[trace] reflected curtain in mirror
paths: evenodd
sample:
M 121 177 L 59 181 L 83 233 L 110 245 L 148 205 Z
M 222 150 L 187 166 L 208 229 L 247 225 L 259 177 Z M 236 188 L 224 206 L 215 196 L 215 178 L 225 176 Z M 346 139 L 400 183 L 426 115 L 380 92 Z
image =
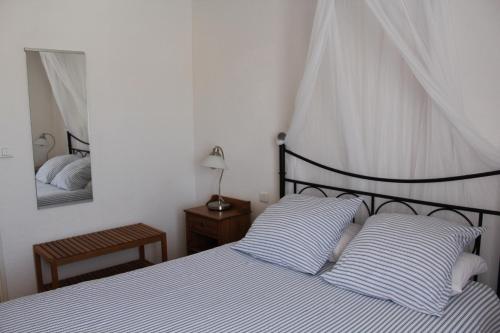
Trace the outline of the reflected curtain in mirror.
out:
M 86 105 L 85 66 L 85 56 L 82 54 L 77 54 L 50 52 L 40 52 L 40 57 L 52 89 L 52 92 L 67 130 L 82 140 L 88 142 L 88 119 Z

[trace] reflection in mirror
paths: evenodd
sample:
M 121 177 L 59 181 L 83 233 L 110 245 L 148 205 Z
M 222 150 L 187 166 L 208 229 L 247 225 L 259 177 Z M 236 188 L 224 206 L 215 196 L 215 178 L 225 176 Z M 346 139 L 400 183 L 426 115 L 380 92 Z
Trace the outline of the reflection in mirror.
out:
M 45 50 L 37 49 L 25 49 L 27 62 L 29 102 L 30 106 L 32 142 L 37 202 L 38 208 L 84 201 L 91 201 L 93 197 L 92 188 L 90 150 L 88 127 L 88 114 L 86 104 L 86 77 L 85 56 L 83 52 Z

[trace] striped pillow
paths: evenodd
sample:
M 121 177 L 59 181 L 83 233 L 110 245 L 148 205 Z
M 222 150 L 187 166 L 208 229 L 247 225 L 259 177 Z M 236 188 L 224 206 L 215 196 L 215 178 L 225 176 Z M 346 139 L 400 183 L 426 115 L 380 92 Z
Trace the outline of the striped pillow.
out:
M 72 191 L 84 188 L 91 180 L 91 165 L 90 158 L 86 157 L 86 158 L 79 159 L 69 164 L 62 169 L 51 182 L 51 185 L 57 186 L 59 188 L 67 190 Z
M 79 157 L 75 155 L 60 155 L 50 159 L 41 166 L 37 172 L 35 178 L 39 181 L 46 184 L 50 184 L 56 175 L 67 165 L 79 159 Z
M 450 298 L 452 269 L 455 262 L 466 246 L 482 233 L 482 228 L 478 228 L 459 225 L 436 218 L 424 216 L 393 214 L 380 214 L 369 218 L 360 232 L 347 248 L 331 271 L 321 275 L 326 281 L 337 286 L 371 296 L 388 300 L 423 313 L 441 316 Z
M 292 195 L 284 198 L 279 202 L 267 208 L 255 221 L 246 236 L 232 247 L 232 248 L 246 253 L 263 260 L 280 265 L 302 272 L 313 274 L 317 273 L 326 262 L 330 253 L 340 238 L 343 231 L 351 221 L 360 205 L 362 200 L 358 198 L 347 200 L 341 200 L 333 198 L 319 198 L 296 195 Z

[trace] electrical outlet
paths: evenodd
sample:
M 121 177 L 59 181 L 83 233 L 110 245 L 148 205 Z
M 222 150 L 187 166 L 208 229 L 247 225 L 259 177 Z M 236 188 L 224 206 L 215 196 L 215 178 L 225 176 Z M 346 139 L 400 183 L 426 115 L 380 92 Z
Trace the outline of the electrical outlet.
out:
M 263 203 L 269 203 L 269 193 L 267 192 L 261 192 L 259 195 L 259 201 Z

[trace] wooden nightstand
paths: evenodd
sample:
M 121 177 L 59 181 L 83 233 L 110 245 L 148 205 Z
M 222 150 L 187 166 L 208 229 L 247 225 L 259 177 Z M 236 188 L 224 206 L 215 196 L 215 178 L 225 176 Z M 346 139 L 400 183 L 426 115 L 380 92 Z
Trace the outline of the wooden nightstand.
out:
M 232 208 L 222 212 L 211 211 L 205 206 L 196 207 L 185 210 L 186 216 L 186 227 L 187 249 L 188 254 L 192 254 L 213 248 L 221 245 L 239 240 L 245 235 L 249 228 L 251 223 L 250 219 L 251 207 L 251 202 L 227 197 L 223 197 L 224 200 L 232 204 Z M 215 194 L 210 201 L 214 199 Z

